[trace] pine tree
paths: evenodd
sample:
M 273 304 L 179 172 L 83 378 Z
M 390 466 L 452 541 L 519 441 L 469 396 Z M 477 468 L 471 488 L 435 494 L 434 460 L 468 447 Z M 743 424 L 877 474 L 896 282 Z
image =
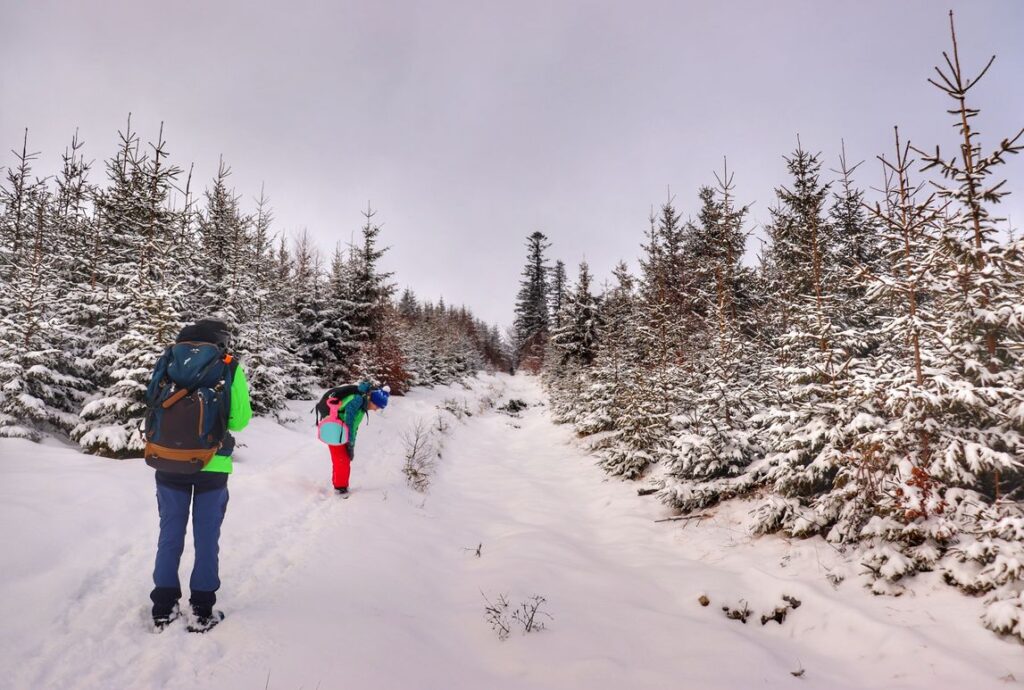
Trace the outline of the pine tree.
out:
M 175 219 L 167 204 L 170 188 L 181 169 L 166 164 L 167 153 L 161 130 L 151 156 L 138 154 L 138 141 L 130 127 L 121 135 L 122 149 L 107 165 L 111 186 L 101 203 L 100 229 L 108 238 L 101 277 L 107 292 L 107 310 L 102 328 L 107 337 L 105 345 L 96 350 L 92 364 L 103 389 L 81 409 L 81 421 L 72 431 L 72 437 L 89 452 L 114 457 L 125 457 L 138 453 L 145 446 L 139 426 L 146 406 L 144 395 L 153 367 L 162 349 L 180 326 L 179 306 L 175 298 L 176 286 L 167 284 L 168 248 L 175 228 Z
M 295 282 L 296 264 L 288 250 L 286 236 L 280 235 L 277 252 L 273 253 L 267 278 L 270 289 L 268 296 L 268 307 L 273 321 L 281 332 L 281 343 L 287 355 L 282 361 L 287 398 L 292 399 L 307 398 L 317 382 L 311 367 L 303 358 L 304 349 L 303 344 L 304 332 L 296 307 L 300 299 L 299 294 L 305 288 Z
M 326 286 L 323 275 L 322 258 L 307 231 L 303 230 L 294 241 L 294 262 L 290 277 L 294 286 L 292 307 L 296 316 L 298 356 L 311 369 L 319 385 L 328 385 L 327 373 L 332 367 L 334 356 L 328 346 L 328 333 L 330 329 L 325 311 L 327 302 Z
M 598 349 L 599 315 L 599 302 L 591 293 L 591 277 L 588 264 L 584 261 L 580 263 L 579 274 L 574 291 L 564 305 L 564 325 L 553 333 L 552 342 L 560 353 L 561 363 L 582 367 L 588 367 L 593 364 Z
M 363 214 L 365 221 L 362 227 L 362 243 L 352 251 L 351 293 L 352 315 L 350 319 L 352 340 L 360 345 L 355 372 L 360 377 L 391 385 L 394 392 L 399 393 L 404 391 L 408 377 L 404 364 L 398 333 L 399 325 L 392 301 L 396 287 L 391 281 L 393 273 L 380 271 L 379 263 L 389 248 L 377 246 L 381 228 L 375 221 L 376 212 L 369 206 Z
M 527 260 L 523 272 L 516 304 L 514 325 L 515 335 L 516 358 L 521 366 L 525 366 L 528 370 L 537 371 L 543 362 L 551 319 L 549 309 L 548 286 L 547 274 L 549 270 L 544 252 L 551 246 L 543 232 L 536 231 L 527 238 Z
M 651 465 L 659 461 L 669 453 L 669 421 L 679 387 L 681 363 L 684 351 L 687 324 L 692 325 L 692 314 L 684 253 L 684 231 L 671 199 L 662 207 L 660 219 L 651 214 L 645 255 L 640 261 L 642 270 L 638 299 L 629 328 L 633 331 L 632 345 L 635 349 L 635 364 L 622 375 L 623 386 L 614 419 L 615 437 L 604 444 L 602 464 L 606 471 L 632 480 L 641 477 Z
M 784 530 L 795 535 L 826 533 L 839 521 L 842 525 L 829 536 L 836 539 L 861 527 L 865 518 L 863 497 L 848 478 L 865 447 L 864 439 L 882 421 L 872 387 L 875 375 L 867 344 L 871 336 L 847 317 L 853 307 L 842 287 L 856 256 L 839 256 L 840 249 L 853 249 L 861 228 L 844 228 L 854 234 L 842 245 L 824 214 L 826 195 L 832 184 L 820 184 L 818 157 L 799 149 L 786 161 L 793 179 L 792 189 L 779 188 L 779 205 L 773 212 L 772 247 L 773 275 L 791 285 L 775 304 L 782 321 L 777 322 L 774 362 L 767 376 L 779 395 L 760 417 L 767 454 L 750 481 L 768 486 L 783 499 L 764 500 L 756 515 L 756 531 Z M 848 185 L 844 193 L 857 197 Z
M 23 147 L 13 185 L 5 190 L 5 197 L 13 202 L 5 210 L 16 217 L 9 219 L 8 228 L 18 227 L 18 251 L 14 252 L 14 244 L 7 244 L 5 255 L 12 257 L 11 272 L 2 284 L 6 304 L 0 317 L 0 437 L 21 437 L 39 441 L 42 432 L 56 430 L 64 433 L 75 424 L 77 408 L 88 384 L 76 376 L 68 353 L 59 347 L 61 328 L 60 318 L 66 278 L 61 272 L 61 260 L 67 256 L 58 250 L 60 237 L 56 230 L 57 205 L 40 185 L 18 186 L 28 171 L 28 158 Z M 20 209 L 25 216 L 19 221 L 16 216 Z M 25 200 L 18 197 L 27 194 L 32 198 Z M 13 233 L 5 238 L 13 241 Z
M 550 315 L 553 324 L 554 330 L 560 329 L 562 325 L 561 320 L 563 307 L 566 299 L 567 282 L 567 278 L 564 261 L 556 260 L 552 273 L 548 289 L 550 302 Z
M 591 292 L 591 276 L 586 261 L 580 263 L 579 274 L 575 289 L 564 301 L 561 325 L 554 330 L 551 340 L 552 347 L 550 351 L 558 361 L 546 367 L 556 421 L 571 421 L 574 416 L 573 412 L 583 393 L 583 389 L 589 378 L 589 370 L 597 355 L 600 311 L 599 301 Z
M 311 372 L 296 354 L 296 341 L 287 314 L 282 314 L 275 300 L 285 286 L 278 282 L 280 276 L 275 262 L 271 229 L 273 218 L 268 199 L 262 189 L 257 204 L 251 239 L 247 243 L 245 250 L 239 253 L 239 264 L 235 270 L 245 276 L 248 281 L 243 292 L 237 293 L 240 302 L 248 305 L 243 322 L 238 325 L 238 337 L 234 348 L 244 366 L 250 386 L 250 395 L 253 411 L 257 414 L 275 413 L 280 416 L 288 398 L 300 395 L 313 384 Z
M 934 365 L 926 373 L 928 425 L 921 428 L 920 452 L 912 456 L 911 478 L 896 490 L 916 501 L 904 507 L 902 519 L 917 526 L 934 544 L 945 545 L 951 534 L 946 521 L 937 516 L 952 513 L 963 528 L 951 552 L 959 564 L 946 570 L 946 579 L 971 593 L 993 592 L 984 623 L 998 632 L 1024 634 L 1024 600 L 1019 595 L 1024 572 L 1007 564 L 1024 562 L 1024 520 L 1016 503 L 1024 486 L 1020 461 L 1024 448 L 1024 331 L 1022 300 L 1023 264 L 1020 243 L 1004 242 L 991 208 L 1008 194 L 997 175 L 1009 156 L 1024 150 L 1024 128 L 984 154 L 975 122 L 980 110 L 967 103 L 970 92 L 993 64 L 994 56 L 973 79 L 963 72 L 953 17 L 950 11 L 951 53 L 943 53 L 945 66 L 937 68 L 932 84 L 953 101 L 952 114 L 959 137 L 956 156 L 945 157 L 937 145 L 932 153 L 918 150 L 926 163 L 925 170 L 937 170 L 943 178 L 935 183 L 944 212 L 932 227 L 932 256 L 935 262 L 931 278 L 937 324 L 923 336 L 935 340 Z M 930 568 L 932 563 L 919 558 L 921 568 Z
M 742 295 L 746 276 L 741 261 L 746 235 L 742 227 L 749 207 L 735 205 L 733 177 L 726 167 L 717 179 L 718 188 L 705 187 L 700 190 L 701 210 L 698 223 L 691 228 L 688 245 L 694 272 L 694 311 L 701 316 L 694 332 L 699 345 L 691 349 L 682 373 L 687 392 L 675 406 L 672 424 L 674 438 L 662 500 L 679 509 L 691 510 L 733 495 L 745 487 L 742 474 L 761 451 L 751 418 L 764 402 L 760 367 L 764 352 L 745 332 L 749 319 Z
M 830 184 L 821 184 L 820 179 L 821 164 L 818 155 L 806 152 L 798 140 L 798 146 L 791 156 L 785 158 L 787 169 L 792 178 L 792 188 L 782 187 L 776 189 L 778 205 L 771 209 L 771 222 L 767 229 L 770 244 L 765 259 L 763 269 L 767 279 L 767 287 L 775 302 L 772 311 L 777 315 L 773 325 L 773 333 L 780 336 L 789 330 L 792 310 L 811 296 L 817 298 L 824 283 L 823 268 L 832 252 L 832 232 L 824 215 L 825 205 L 830 189 Z
M 616 437 L 615 424 L 620 419 L 619 408 L 636 363 L 632 344 L 635 303 L 634 280 L 624 262 L 620 262 L 613 271 L 617 284 L 605 288 L 601 297 L 596 302 L 598 309 L 593 337 L 596 346 L 592 365 L 579 372 L 579 379 L 572 384 L 573 394 L 557 417 L 560 421 L 572 423 L 580 435 L 585 436 L 606 432 L 592 448 L 602 451 L 614 445 Z
M 195 317 L 213 316 L 225 322 L 234 331 L 250 320 L 251 295 L 256 286 L 254 282 L 250 255 L 252 250 L 251 219 L 242 213 L 237 195 L 227 186 L 231 170 L 221 158 L 212 186 L 205 193 L 206 207 L 198 222 L 198 251 L 193 259 L 203 269 L 196 272 L 195 285 L 198 291 L 194 298 Z

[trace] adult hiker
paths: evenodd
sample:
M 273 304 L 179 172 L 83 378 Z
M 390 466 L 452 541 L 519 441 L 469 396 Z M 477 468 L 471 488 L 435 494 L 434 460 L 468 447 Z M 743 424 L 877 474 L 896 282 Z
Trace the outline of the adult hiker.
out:
M 151 596 L 154 627 L 159 631 L 180 616 L 179 601 L 182 594 L 178 573 L 191 508 L 195 558 L 189 585 L 191 614 L 188 619 L 188 630 L 203 633 L 224 619 L 223 612 L 213 609 L 220 584 L 218 555 L 220 531 L 228 503 L 228 478 L 232 471 L 233 432 L 245 429 L 252 415 L 245 372 L 229 351 L 229 329 L 223 321 L 206 318 L 184 328 L 158 361 L 147 391 L 146 444 L 145 459 L 154 468 L 160 528 Z
M 321 426 L 320 438 L 328 444 L 332 462 L 332 484 L 337 494 L 348 495 L 351 463 L 354 459 L 358 428 L 365 418 L 367 412 L 382 409 L 387 406 L 391 389 L 387 386 L 373 388 L 367 380 L 357 385 L 350 385 L 333 388 L 325 392 L 316 406 L 317 421 Z M 329 438 L 323 431 L 324 422 L 336 427 L 344 424 L 344 429 L 340 434 L 335 434 Z

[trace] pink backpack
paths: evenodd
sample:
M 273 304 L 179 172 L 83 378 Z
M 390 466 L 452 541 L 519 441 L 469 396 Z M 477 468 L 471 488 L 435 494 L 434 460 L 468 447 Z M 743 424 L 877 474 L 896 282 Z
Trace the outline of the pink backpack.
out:
M 342 401 L 333 398 L 325 401 L 330 413 L 318 423 L 318 439 L 329 446 L 337 446 L 347 444 L 349 439 L 349 427 L 338 417 L 338 409 Z

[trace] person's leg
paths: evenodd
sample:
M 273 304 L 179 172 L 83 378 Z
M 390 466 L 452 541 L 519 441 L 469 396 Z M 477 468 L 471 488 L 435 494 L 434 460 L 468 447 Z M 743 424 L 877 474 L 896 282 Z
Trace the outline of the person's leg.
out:
M 160 521 L 160 529 L 155 566 L 153 576 L 154 588 L 150 595 L 153 605 L 152 614 L 154 618 L 166 618 L 171 616 L 181 596 L 181 591 L 178 570 L 183 550 L 191 500 L 191 487 L 173 487 L 156 481 L 156 491 Z
M 196 491 L 193 502 L 193 527 L 195 550 L 195 562 L 190 581 L 190 603 L 196 615 L 203 618 L 210 618 L 216 598 L 216 591 L 220 588 L 219 569 L 219 536 L 228 501 L 228 490 L 226 484 L 215 488 Z
M 332 480 L 334 488 L 347 488 L 350 480 L 350 459 L 348 453 L 347 446 L 343 445 L 329 446 L 333 468 Z

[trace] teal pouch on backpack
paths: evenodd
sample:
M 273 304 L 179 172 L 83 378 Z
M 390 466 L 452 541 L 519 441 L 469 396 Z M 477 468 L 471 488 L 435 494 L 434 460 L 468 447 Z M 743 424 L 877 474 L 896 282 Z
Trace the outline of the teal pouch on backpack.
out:
M 327 417 L 320 421 L 318 425 L 318 439 L 322 442 L 330 446 L 344 445 L 348 443 L 349 437 L 349 427 L 338 417 L 338 409 L 341 401 L 333 398 L 326 401 L 329 412 Z

